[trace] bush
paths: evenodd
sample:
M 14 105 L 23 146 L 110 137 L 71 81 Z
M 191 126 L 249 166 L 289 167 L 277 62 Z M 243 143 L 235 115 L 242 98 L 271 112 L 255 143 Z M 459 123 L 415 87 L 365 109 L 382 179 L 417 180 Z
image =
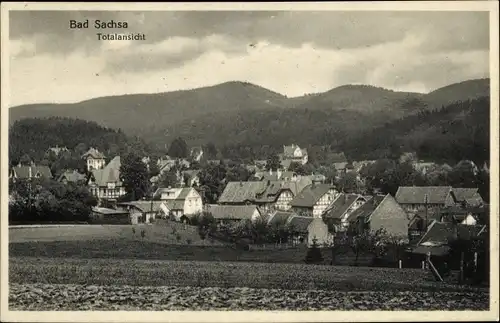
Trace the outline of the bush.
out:
M 145 238 L 146 233 L 144 229 L 142 230 L 141 231 L 141 237 L 144 238 Z
M 308 250 L 305 260 L 306 263 L 311 264 L 320 263 L 324 260 L 322 256 L 321 251 L 318 246 L 317 241 L 317 239 L 313 239 L 313 243 L 312 245 Z
M 186 242 L 189 246 L 192 242 L 192 240 L 190 239 L 186 239 Z
M 134 234 L 135 236 L 136 231 L 135 227 L 132 227 L 133 236 Z
M 181 240 L 181 238 L 180 234 L 177 234 L 176 236 L 176 240 L 179 241 Z

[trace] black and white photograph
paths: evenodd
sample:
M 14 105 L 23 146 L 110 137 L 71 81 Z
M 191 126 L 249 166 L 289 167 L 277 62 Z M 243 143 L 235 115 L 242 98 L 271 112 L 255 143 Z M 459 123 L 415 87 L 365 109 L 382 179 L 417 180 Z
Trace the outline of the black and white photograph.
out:
M 2 321 L 49 320 L 41 316 L 51 312 L 52 322 L 60 312 L 90 321 L 85 315 L 107 311 L 124 312 L 116 319 L 140 321 L 159 311 L 156 321 L 186 320 L 167 312 L 193 314 L 198 322 L 210 319 L 246 321 L 259 317 L 261 321 L 380 321 L 413 310 L 413 320 L 436 320 L 440 316 L 456 320 L 498 320 L 498 3 L 488 1 L 458 2 L 398 3 L 219 3 L 163 4 L 91 3 L 2 4 L 2 287 Z M 104 312 L 101 320 L 112 320 L 113 312 Z

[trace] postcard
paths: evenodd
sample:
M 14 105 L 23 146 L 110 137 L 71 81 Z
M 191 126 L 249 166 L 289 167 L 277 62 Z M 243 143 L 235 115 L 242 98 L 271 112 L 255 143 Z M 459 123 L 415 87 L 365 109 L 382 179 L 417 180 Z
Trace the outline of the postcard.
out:
M 260 3 L 2 3 L 2 132 L 1 139 L 2 321 L 63 322 L 67 321 L 186 322 L 459 321 L 498 320 L 498 3 L 489 1 Z

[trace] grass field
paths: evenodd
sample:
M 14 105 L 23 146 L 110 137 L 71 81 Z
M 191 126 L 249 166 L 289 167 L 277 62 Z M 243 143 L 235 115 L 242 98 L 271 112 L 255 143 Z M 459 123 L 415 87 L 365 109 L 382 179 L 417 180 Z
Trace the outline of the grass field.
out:
M 77 241 L 108 240 L 141 240 L 149 242 L 167 244 L 180 244 L 207 245 L 224 245 L 220 242 L 209 239 L 202 240 L 197 232 L 196 228 L 169 221 L 162 221 L 156 224 L 120 225 L 74 225 L 38 227 L 11 227 L 9 230 L 9 242 L 14 243 L 26 242 Z M 144 238 L 141 237 L 141 230 L 145 230 L 145 234 Z
M 195 230 L 180 230 L 179 224 L 170 225 L 136 225 L 136 234 L 132 233 L 132 226 L 76 226 L 9 229 L 9 307 L 14 310 L 87 310 L 92 309 L 117 310 L 148 309 L 152 310 L 243 309 L 277 310 L 282 309 L 302 310 L 313 309 L 469 309 L 484 310 L 488 308 L 488 290 L 435 282 L 427 271 L 412 269 L 353 267 L 302 264 L 307 248 L 256 250 L 245 251 L 218 242 L 202 241 Z M 147 230 L 144 239 L 140 236 L 140 228 Z M 329 262 L 329 252 L 324 252 L 325 263 Z M 192 239 L 191 244 L 183 243 L 182 239 Z M 183 234 L 181 241 L 174 236 Z M 177 233 L 172 233 L 172 228 L 176 226 Z

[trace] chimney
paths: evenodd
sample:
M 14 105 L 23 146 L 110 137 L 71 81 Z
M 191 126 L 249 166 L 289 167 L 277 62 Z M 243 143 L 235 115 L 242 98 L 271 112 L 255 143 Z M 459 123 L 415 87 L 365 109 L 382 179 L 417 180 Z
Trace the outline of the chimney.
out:
M 269 169 L 269 175 L 272 175 L 272 169 Z
M 28 167 L 29 171 L 29 176 L 27 177 L 31 178 L 32 176 L 32 167 L 30 166 Z

